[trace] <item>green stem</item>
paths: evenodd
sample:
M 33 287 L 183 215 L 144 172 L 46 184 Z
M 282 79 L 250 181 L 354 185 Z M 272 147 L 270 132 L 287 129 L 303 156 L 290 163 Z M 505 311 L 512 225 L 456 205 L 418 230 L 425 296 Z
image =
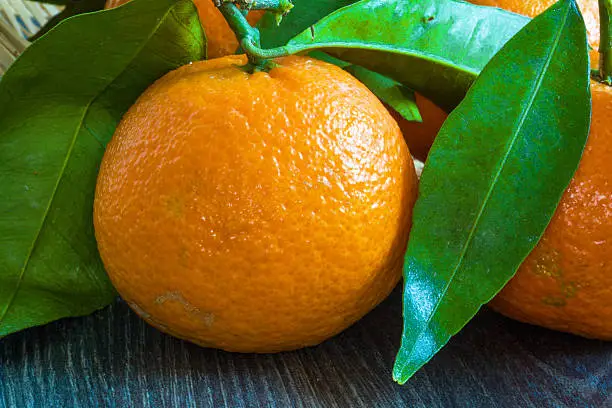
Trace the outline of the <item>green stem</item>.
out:
M 260 41 L 260 35 L 258 30 L 250 25 L 242 11 L 232 3 L 228 2 L 224 2 L 219 7 L 219 9 L 240 42 L 248 42 L 249 44 L 253 44 L 257 47 L 259 47 Z M 245 49 L 250 63 L 256 66 L 264 65 L 265 62 L 256 56 L 251 54 Z
M 289 12 L 293 7 L 293 5 L 290 0 L 214 0 L 218 8 L 225 4 L 235 4 L 239 6 L 241 10 L 268 10 L 276 13 L 285 14 Z
M 217 6 L 221 12 L 239 40 L 241 47 L 247 55 L 253 70 L 267 70 L 274 66 L 269 60 L 306 51 L 314 50 L 320 48 L 320 45 L 315 44 L 311 45 L 287 45 L 271 49 L 262 49 L 260 45 L 260 35 L 258 30 L 250 25 L 246 19 L 244 12 L 245 8 L 239 8 L 234 4 L 252 4 L 256 7 L 263 7 L 262 4 L 272 8 L 267 10 L 276 11 L 283 9 L 285 4 L 292 6 L 289 0 L 220 0 L 221 4 Z
M 600 53 L 599 76 L 600 81 L 612 86 L 612 0 L 599 0 L 600 26 Z
M 277 58 L 286 56 L 294 54 L 300 50 L 288 46 L 284 46 L 271 49 L 264 49 L 260 48 L 258 43 L 252 41 L 248 38 L 243 38 L 240 44 L 247 54 L 261 60 L 265 60 Z
M 291 54 L 283 51 L 279 53 L 279 49 L 271 50 L 262 50 L 260 47 L 260 34 L 258 30 L 250 25 L 246 18 L 245 10 L 254 9 L 266 9 L 274 12 L 279 16 L 289 11 L 293 6 L 289 0 L 222 0 L 218 7 L 238 39 L 250 62 L 254 69 L 266 69 L 270 67 L 269 59 Z M 241 5 L 239 9 L 234 3 Z M 276 50 L 278 52 L 268 52 Z

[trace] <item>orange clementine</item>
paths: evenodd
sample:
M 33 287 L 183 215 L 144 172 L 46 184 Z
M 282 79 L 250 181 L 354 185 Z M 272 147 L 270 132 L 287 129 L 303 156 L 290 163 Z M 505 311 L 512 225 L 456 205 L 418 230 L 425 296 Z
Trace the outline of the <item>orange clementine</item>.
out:
M 238 49 L 239 44 L 233 32 L 222 15 L 211 0 L 193 0 L 197 8 L 200 20 L 205 30 L 207 38 L 207 58 L 215 58 L 232 54 Z M 248 13 L 247 19 L 251 25 L 255 25 L 263 15 L 264 11 L 252 11 Z M 105 8 L 110 8 L 117 7 L 128 2 L 130 0 L 107 0 Z
M 591 129 L 587 145 L 578 169 L 563 197 L 542 239 L 520 268 L 515 276 L 496 298 L 490 304 L 495 310 L 518 320 L 588 337 L 612 340 L 612 161 L 612 88 L 594 81 L 591 86 L 593 112 Z
M 306 57 L 282 57 L 269 72 L 248 73 L 243 56 L 232 56 L 185 65 L 161 78 L 145 92 L 124 116 L 103 158 L 96 190 L 94 220 L 100 253 L 112 281 L 125 300 L 146 320 L 164 331 L 205 346 L 243 352 L 273 352 L 317 344 L 352 324 L 385 298 L 400 279 L 416 188 L 416 174 L 399 128 L 379 100 L 362 84 L 338 67 Z

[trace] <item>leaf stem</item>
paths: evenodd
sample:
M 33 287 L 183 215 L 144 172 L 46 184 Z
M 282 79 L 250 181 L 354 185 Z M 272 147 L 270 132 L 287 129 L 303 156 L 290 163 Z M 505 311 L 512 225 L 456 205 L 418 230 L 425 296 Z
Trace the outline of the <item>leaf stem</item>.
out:
M 612 85 L 612 0 L 599 0 L 600 25 L 600 59 L 598 76 L 598 80 L 608 85 Z

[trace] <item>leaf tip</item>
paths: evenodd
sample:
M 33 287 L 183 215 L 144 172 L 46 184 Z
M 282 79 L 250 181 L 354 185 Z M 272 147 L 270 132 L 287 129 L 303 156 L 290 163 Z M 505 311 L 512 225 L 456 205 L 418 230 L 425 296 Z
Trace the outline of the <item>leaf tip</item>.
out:
M 410 378 L 414 373 L 414 371 L 411 371 L 409 365 L 409 357 L 405 351 L 404 347 L 400 347 L 399 351 L 394 364 L 392 375 L 394 381 L 400 385 L 404 385 Z
M 410 371 L 408 365 L 400 362 L 399 360 L 396 360 L 393 370 L 392 376 L 394 381 L 400 385 L 404 385 L 411 377 L 415 373 Z

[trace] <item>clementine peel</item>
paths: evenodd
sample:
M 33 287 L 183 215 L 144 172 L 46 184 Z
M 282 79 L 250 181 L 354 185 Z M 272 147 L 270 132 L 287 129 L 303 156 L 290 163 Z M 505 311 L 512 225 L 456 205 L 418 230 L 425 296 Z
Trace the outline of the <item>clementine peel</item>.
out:
M 94 221 L 100 253 L 112 281 L 125 300 L 145 319 L 164 331 L 202 345 L 243 352 L 273 352 L 317 344 L 352 324 L 385 298 L 400 279 L 416 189 L 416 174 L 401 132 L 385 108 L 367 88 L 338 67 L 306 57 L 288 57 L 275 60 L 276 67 L 267 72 L 247 73 L 244 57 L 232 56 L 189 64 L 166 75 L 149 88 L 125 115 L 104 155 L 96 190 Z

